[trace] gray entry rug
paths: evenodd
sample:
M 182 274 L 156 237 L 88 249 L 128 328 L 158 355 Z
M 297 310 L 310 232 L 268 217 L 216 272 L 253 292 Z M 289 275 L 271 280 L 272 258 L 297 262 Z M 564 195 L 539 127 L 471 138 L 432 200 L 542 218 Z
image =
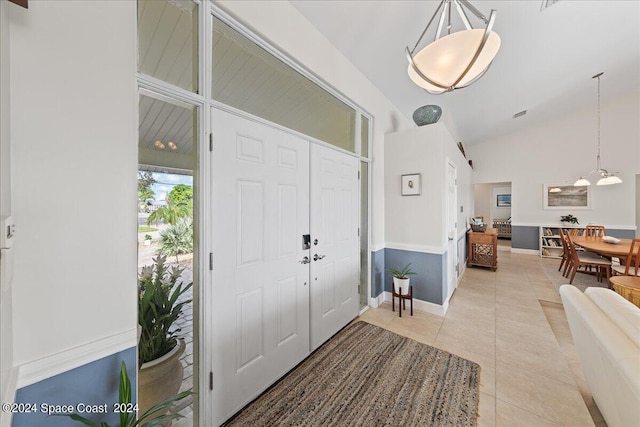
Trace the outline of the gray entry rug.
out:
M 360 321 L 351 324 L 337 334 L 273 386 L 261 395 L 225 425 L 234 426 L 475 426 L 478 410 L 480 365 L 439 349 L 418 342 L 370 324 Z

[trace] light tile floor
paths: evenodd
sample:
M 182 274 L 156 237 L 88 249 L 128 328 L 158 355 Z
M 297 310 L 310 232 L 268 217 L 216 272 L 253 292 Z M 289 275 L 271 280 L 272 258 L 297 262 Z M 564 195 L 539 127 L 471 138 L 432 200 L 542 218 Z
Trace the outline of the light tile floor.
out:
M 557 290 L 542 271 L 542 262 L 560 262 L 529 255 L 512 254 L 508 251 L 500 250 L 498 269 L 495 273 L 487 269 L 469 268 L 453 296 L 447 314 L 443 317 L 415 310 L 413 317 L 392 313 L 390 302 L 364 312 L 360 319 L 416 340 L 448 351 L 479 363 L 481 367 L 481 379 L 478 426 L 607 426 L 592 399 L 584 378 Z

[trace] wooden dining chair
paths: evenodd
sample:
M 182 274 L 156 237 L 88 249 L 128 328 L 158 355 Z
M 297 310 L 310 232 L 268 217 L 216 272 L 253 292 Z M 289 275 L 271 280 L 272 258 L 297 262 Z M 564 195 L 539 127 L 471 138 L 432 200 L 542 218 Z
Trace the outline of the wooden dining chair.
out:
M 584 235 L 588 237 L 602 237 L 606 235 L 606 231 L 605 227 L 600 225 L 588 224 L 585 228 L 585 233 Z
M 590 268 L 594 268 L 598 281 L 602 281 L 602 273 L 604 272 L 608 282 L 611 272 L 611 261 L 607 259 L 589 252 L 577 251 L 569 235 L 566 235 L 571 255 L 570 271 L 569 273 L 570 279 L 569 283 L 571 284 L 576 274 L 582 266 L 584 268 L 586 273 L 591 273 L 587 270 Z
M 615 265 L 612 266 L 612 275 L 640 276 L 640 238 L 636 238 L 632 240 L 632 241 L 628 255 L 627 255 L 625 264 Z
M 569 248 L 569 244 L 567 241 L 566 231 L 560 227 L 559 231 L 563 252 L 560 264 L 558 271 L 560 271 L 564 268 L 562 272 L 563 276 L 566 277 L 568 272 L 571 261 L 571 253 Z

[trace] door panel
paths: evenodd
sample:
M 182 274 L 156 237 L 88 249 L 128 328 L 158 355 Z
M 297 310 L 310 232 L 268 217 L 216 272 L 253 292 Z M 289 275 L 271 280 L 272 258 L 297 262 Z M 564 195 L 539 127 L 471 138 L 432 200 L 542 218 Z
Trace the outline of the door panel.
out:
M 457 286 L 457 276 L 456 272 L 457 254 L 457 176 L 455 165 L 447 162 L 447 234 L 448 238 L 447 249 L 447 265 L 448 285 L 446 299 L 452 294 Z
M 210 306 L 212 320 L 211 343 L 213 347 L 213 388 L 211 401 L 214 425 L 221 423 L 309 354 L 309 265 L 298 262 L 310 253 L 302 248 L 302 235 L 309 233 L 309 143 L 301 138 L 262 124 L 214 109 L 212 115 L 214 145 L 212 155 L 212 236 L 214 267 L 212 275 L 213 294 Z
M 359 163 L 356 158 L 318 145 L 311 145 L 311 196 L 310 222 L 312 243 L 311 282 L 311 350 L 315 349 L 338 331 L 358 315 L 358 296 L 360 267 L 358 226 L 359 214 L 359 186 L 358 177 Z M 315 254 L 322 258 L 313 260 Z

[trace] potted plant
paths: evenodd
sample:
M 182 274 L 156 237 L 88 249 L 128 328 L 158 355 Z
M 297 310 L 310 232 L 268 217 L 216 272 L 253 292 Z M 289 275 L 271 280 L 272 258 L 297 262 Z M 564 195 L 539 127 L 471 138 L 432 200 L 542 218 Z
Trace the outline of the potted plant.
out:
M 401 269 L 388 268 L 387 271 L 391 273 L 393 277 L 393 282 L 394 288 L 397 288 L 399 293 L 405 295 L 409 293 L 410 274 L 411 275 L 417 274 L 410 269 L 411 263 L 408 263 Z
M 157 411 L 169 408 L 174 403 L 194 393 L 186 391 L 170 397 L 154 406 L 138 417 L 137 405 L 132 404 L 132 393 L 131 383 L 126 368 L 124 360 L 121 364 L 119 387 L 119 400 L 117 407 L 120 413 L 120 427 L 148 427 L 161 425 L 166 422 L 179 418 L 184 418 L 179 414 L 167 414 L 149 419 L 150 415 Z M 106 422 L 96 423 L 78 414 L 73 414 L 55 414 L 57 415 L 70 417 L 71 419 L 92 427 L 110 427 Z
M 151 245 L 152 240 L 152 236 L 149 234 L 145 234 L 144 239 L 144 245 L 148 246 Z
M 561 215 L 560 221 L 565 224 L 579 224 L 578 219 L 572 215 L 570 214 L 562 216 Z
M 179 328 L 174 327 L 174 323 L 181 315 L 184 306 L 192 300 L 178 301 L 180 297 L 192 287 L 192 282 L 185 285 L 181 278 L 184 269 L 175 266 L 170 269 L 165 263 L 167 257 L 159 256 L 153 259 L 154 265 L 143 267 L 139 275 L 138 284 L 138 322 L 141 327 L 141 332 L 138 350 L 139 373 L 138 378 L 138 399 L 140 413 L 144 413 L 158 403 L 177 393 L 183 378 L 183 369 L 179 359 L 185 348 L 184 340 L 178 338 Z M 156 414 L 161 416 L 166 409 Z

